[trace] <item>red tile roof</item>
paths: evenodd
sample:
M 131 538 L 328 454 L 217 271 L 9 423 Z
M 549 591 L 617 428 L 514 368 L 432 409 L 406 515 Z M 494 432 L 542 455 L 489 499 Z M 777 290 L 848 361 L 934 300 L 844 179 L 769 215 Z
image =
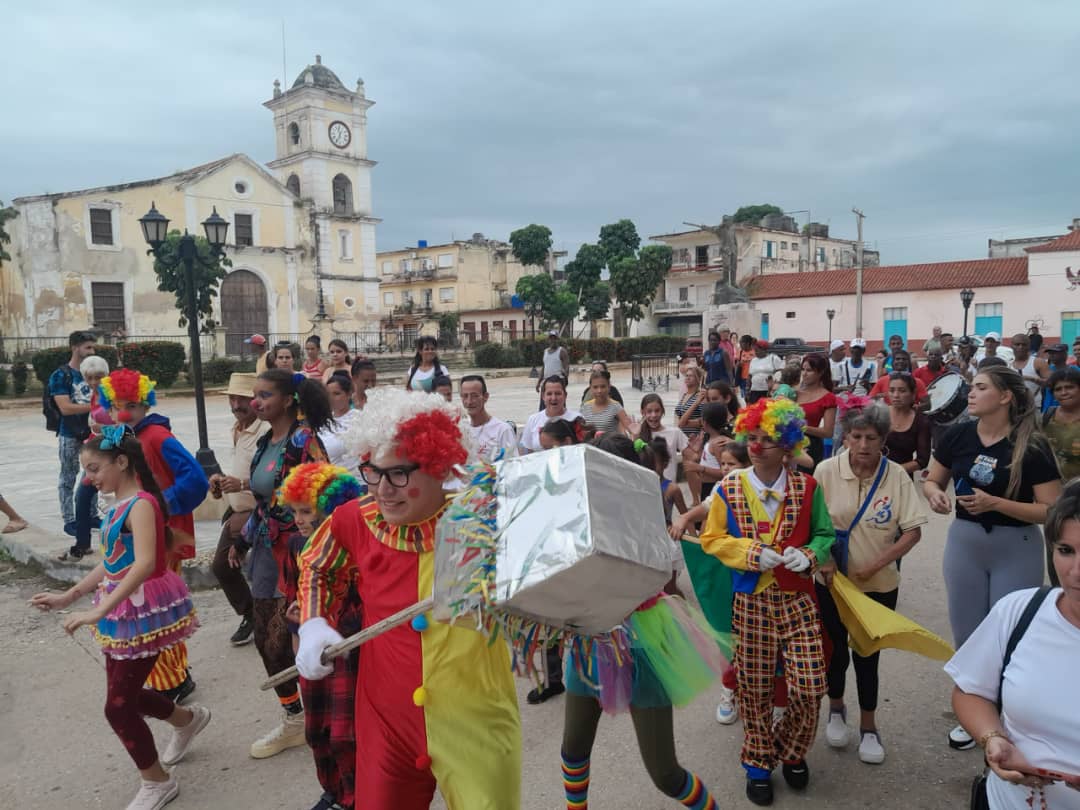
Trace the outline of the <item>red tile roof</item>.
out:
M 863 293 L 903 292 L 937 289 L 955 289 L 1028 284 L 1028 261 L 1026 257 L 1015 257 L 894 266 L 864 267 Z M 757 300 L 799 297 L 850 295 L 855 293 L 856 269 L 840 269 L 814 272 L 792 273 L 759 276 L 747 285 L 752 299 Z
M 1080 228 L 1075 228 L 1071 232 L 1043 245 L 1032 247 L 1027 249 L 1027 253 L 1036 252 L 1075 251 L 1080 251 Z

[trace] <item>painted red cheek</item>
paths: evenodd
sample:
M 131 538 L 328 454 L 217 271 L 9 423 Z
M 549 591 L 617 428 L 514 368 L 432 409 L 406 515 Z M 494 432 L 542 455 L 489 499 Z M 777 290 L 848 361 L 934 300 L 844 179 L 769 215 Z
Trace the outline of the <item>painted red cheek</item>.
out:
M 408 489 L 407 494 L 409 498 L 415 499 L 419 497 L 421 493 L 419 488 L 413 487 Z

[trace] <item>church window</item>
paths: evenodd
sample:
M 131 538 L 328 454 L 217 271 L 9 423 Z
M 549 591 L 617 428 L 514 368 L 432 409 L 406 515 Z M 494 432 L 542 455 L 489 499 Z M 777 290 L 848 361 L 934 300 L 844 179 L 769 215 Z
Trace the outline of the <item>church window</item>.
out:
M 300 130 L 298 124 L 294 122 L 289 125 L 288 129 L 289 133 L 289 137 L 291 144 L 296 145 L 300 144 Z
M 300 196 L 300 182 L 299 177 L 295 174 L 290 174 L 285 185 L 292 193 L 298 197 Z
M 334 177 L 332 182 L 333 200 L 333 210 L 335 214 L 353 214 L 352 185 L 349 179 L 343 174 L 339 174 Z
M 242 181 L 236 181 L 234 184 L 234 189 L 237 194 L 242 196 L 248 193 L 248 187 L 246 182 Z
M 124 288 L 123 282 L 91 282 L 91 293 L 93 309 L 93 322 L 96 328 L 106 334 L 110 334 L 119 329 L 125 329 Z
M 351 261 L 353 257 L 352 242 L 352 233 L 347 230 L 341 230 L 338 232 L 339 238 L 339 255 L 341 259 Z
M 253 216 L 250 214 L 235 214 L 235 238 L 236 246 L 251 246 L 254 244 L 253 233 Z
M 91 243 L 97 245 L 114 245 L 114 240 L 112 222 L 112 211 L 108 208 L 89 208 L 91 236 Z

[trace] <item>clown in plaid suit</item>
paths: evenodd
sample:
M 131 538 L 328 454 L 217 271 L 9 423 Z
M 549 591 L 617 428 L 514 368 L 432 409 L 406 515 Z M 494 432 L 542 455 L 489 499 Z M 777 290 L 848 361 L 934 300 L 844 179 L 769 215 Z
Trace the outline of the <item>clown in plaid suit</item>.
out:
M 760 400 L 741 414 L 736 422 L 736 437 L 748 444 L 752 467 L 734 471 L 719 483 L 701 538 L 702 548 L 732 569 L 734 597 L 732 615 L 738 700 L 744 726 L 742 762 L 748 776 L 747 794 L 758 804 L 772 803 L 770 775 L 778 760 L 784 764 L 784 776 L 792 787 L 803 788 L 809 780 L 804 758 L 815 737 L 820 703 L 827 686 L 819 614 L 814 599 L 812 573 L 828 559 L 835 535 L 822 493 L 811 476 L 787 469 L 787 460 L 804 446 L 802 410 L 788 400 Z M 773 680 L 778 657 L 782 662 L 790 701 L 781 722 L 772 726 Z

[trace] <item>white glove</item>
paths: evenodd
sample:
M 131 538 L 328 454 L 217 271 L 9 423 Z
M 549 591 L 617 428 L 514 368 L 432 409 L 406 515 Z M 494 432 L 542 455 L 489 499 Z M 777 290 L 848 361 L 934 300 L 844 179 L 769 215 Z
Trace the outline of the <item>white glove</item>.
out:
M 784 557 L 771 548 L 766 547 L 761 550 L 759 561 L 759 566 L 762 571 L 770 570 L 783 563 Z
M 314 617 L 303 623 L 299 629 L 299 644 L 295 659 L 297 669 L 301 676 L 309 680 L 319 680 L 334 672 L 333 663 L 323 664 L 321 660 L 322 653 L 326 648 L 343 640 L 341 635 L 329 625 L 323 617 Z
M 789 546 L 785 550 L 782 558 L 786 569 L 795 573 L 801 573 L 810 568 L 811 563 L 808 557 L 797 548 Z

